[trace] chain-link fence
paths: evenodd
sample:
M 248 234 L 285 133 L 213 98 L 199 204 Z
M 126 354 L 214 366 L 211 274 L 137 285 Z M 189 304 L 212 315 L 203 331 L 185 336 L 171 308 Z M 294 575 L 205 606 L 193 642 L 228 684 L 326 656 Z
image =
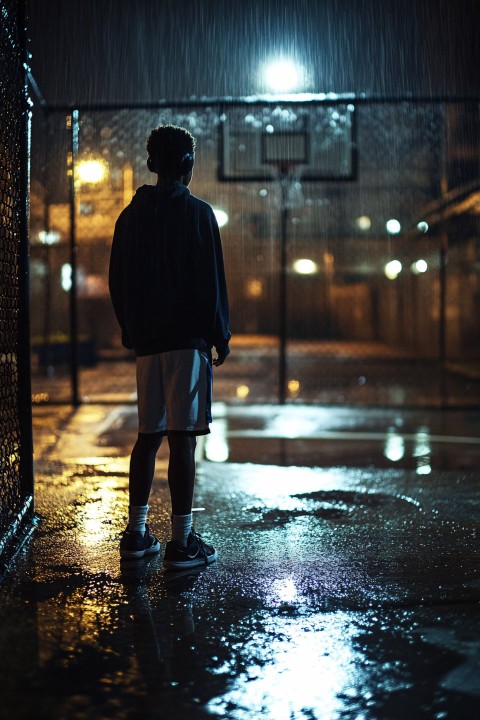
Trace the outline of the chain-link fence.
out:
M 2 3 L 0 14 L 0 267 L 0 469 L 0 553 L 2 560 L 1 569 L 22 532 L 32 511 L 33 479 L 28 340 L 27 239 L 27 217 L 28 115 L 25 77 L 26 45 L 24 33 L 23 3 L 10 0 Z
M 477 404 L 480 397 L 480 333 L 476 309 L 479 299 L 479 106 L 477 102 L 371 101 L 331 99 L 306 102 L 202 103 L 174 107 L 79 110 L 74 113 L 57 110 L 37 119 L 38 140 L 34 143 L 34 182 L 32 186 L 32 337 L 34 349 L 34 400 L 71 401 L 72 348 L 78 357 L 78 401 L 128 401 L 135 398 L 133 357 L 122 348 L 108 295 L 107 272 L 114 222 L 140 184 L 155 182 L 146 167 L 145 140 L 153 127 L 167 122 L 185 126 L 197 137 L 197 158 L 191 190 L 214 206 L 220 220 L 232 313 L 233 353 L 216 375 L 216 398 L 234 402 L 277 401 L 281 393 L 291 402 L 401 406 L 410 405 L 453 406 Z M 278 163 L 279 144 L 273 151 L 277 162 L 266 164 L 261 138 L 278 134 L 288 152 L 298 152 L 300 138 L 310 154 L 308 174 L 291 162 Z M 71 303 L 72 257 L 76 264 L 76 303 Z M 75 347 L 71 341 L 72 311 L 78 327 Z

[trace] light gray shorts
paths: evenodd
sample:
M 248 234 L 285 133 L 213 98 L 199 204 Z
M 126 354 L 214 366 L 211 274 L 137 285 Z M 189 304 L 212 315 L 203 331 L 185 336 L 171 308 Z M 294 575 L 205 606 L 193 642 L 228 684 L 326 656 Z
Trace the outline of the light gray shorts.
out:
M 180 349 L 136 358 L 137 395 L 138 401 L 139 433 L 176 433 L 194 435 L 210 433 L 211 410 L 212 372 L 211 360 L 208 353 L 194 349 Z

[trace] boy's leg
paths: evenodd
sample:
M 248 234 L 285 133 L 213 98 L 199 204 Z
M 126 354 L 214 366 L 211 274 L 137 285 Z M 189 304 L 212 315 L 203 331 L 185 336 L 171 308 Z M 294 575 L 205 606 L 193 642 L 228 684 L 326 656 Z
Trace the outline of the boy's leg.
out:
M 185 547 L 193 524 L 192 511 L 195 477 L 195 454 L 196 440 L 195 436 L 178 434 L 169 434 L 168 439 L 170 451 L 170 456 L 168 470 L 168 482 L 170 491 L 172 508 L 172 539 Z
M 168 440 L 170 451 L 170 457 L 168 471 L 168 482 L 170 491 L 172 507 L 172 513 L 175 515 L 186 515 L 192 512 L 193 499 L 195 479 L 195 459 L 196 437 L 192 435 L 172 434 L 168 434 Z
M 159 552 L 160 544 L 155 536 L 149 533 L 146 522 L 148 510 L 148 503 L 154 474 L 156 454 L 161 444 L 162 438 L 162 433 L 139 433 L 131 455 L 129 481 L 129 516 L 127 529 L 123 534 L 120 546 L 120 552 L 123 559 L 136 559 Z
M 120 544 L 120 551 L 122 558 L 135 559 L 160 551 L 160 544 L 155 536 L 150 533 L 147 527 L 148 502 L 153 481 L 156 455 L 161 443 L 166 427 L 160 364 L 158 354 L 137 358 L 137 384 L 139 432 L 136 442 L 131 454 L 129 481 L 129 513 L 127 530 L 123 534 Z
M 154 355 L 138 357 L 136 361 L 136 370 L 139 428 L 138 438 L 132 451 L 130 462 L 129 489 L 129 531 L 144 533 L 149 500 L 154 474 L 156 455 L 166 432 L 166 420 L 161 371 L 161 357 L 158 353 Z
M 161 444 L 162 440 L 162 433 L 139 433 L 131 455 L 130 464 L 129 487 L 129 500 L 131 506 L 140 506 L 147 505 L 151 490 L 154 475 L 156 455 Z
M 165 369 L 164 382 L 168 423 L 168 439 L 170 450 L 170 457 L 168 477 L 172 506 L 172 540 L 167 543 L 163 565 L 168 569 L 189 569 L 214 562 L 217 557 L 216 549 L 205 543 L 192 527 L 192 508 L 195 480 L 195 458 L 196 436 L 209 433 L 211 390 L 211 359 L 208 354 L 192 349 L 165 353 Z
M 156 455 L 162 441 L 162 433 L 139 433 L 131 455 L 129 478 L 129 508 L 128 531 L 145 534 L 148 510 L 148 503 L 154 475 Z

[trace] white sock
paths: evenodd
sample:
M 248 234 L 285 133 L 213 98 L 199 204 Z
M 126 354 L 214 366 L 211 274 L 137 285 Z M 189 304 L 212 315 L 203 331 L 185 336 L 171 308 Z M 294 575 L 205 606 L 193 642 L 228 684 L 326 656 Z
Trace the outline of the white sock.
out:
M 144 534 L 146 529 L 146 520 L 149 507 L 147 503 L 147 505 L 137 506 L 129 506 L 129 511 L 128 530 L 132 532 L 135 531 L 142 532 L 140 533 Z
M 192 528 L 192 513 L 185 515 L 172 515 L 172 540 L 185 547 L 187 543 L 188 536 Z

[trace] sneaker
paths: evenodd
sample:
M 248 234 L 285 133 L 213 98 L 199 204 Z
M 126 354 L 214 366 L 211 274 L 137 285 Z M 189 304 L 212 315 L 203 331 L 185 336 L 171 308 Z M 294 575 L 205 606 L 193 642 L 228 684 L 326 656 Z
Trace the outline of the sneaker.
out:
M 218 555 L 214 547 L 206 544 L 201 538 L 201 536 L 192 529 L 188 537 L 187 546 L 184 547 L 172 540 L 167 543 L 163 564 L 166 569 L 172 569 L 176 570 L 183 569 L 189 569 L 212 563 L 217 559 Z
M 144 534 L 138 531 L 133 531 L 125 530 L 120 541 L 120 554 L 122 558 L 131 559 L 136 559 L 159 552 L 161 547 L 157 538 L 150 534 L 148 525 L 146 525 L 146 529 Z

